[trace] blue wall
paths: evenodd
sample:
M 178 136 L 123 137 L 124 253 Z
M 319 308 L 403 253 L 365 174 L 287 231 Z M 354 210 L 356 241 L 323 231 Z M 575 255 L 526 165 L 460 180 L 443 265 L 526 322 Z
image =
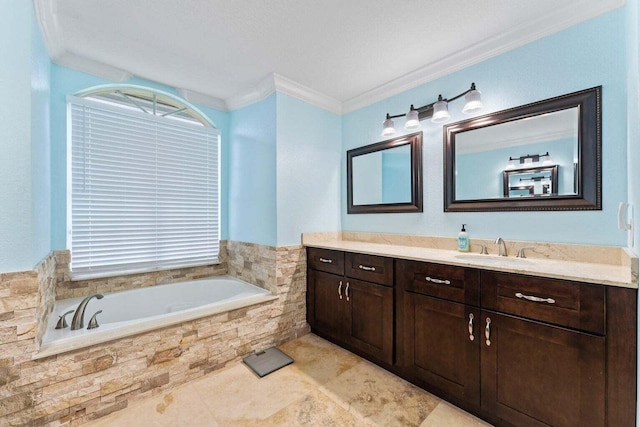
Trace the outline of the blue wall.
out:
M 276 143 L 276 95 L 273 94 L 266 99 L 230 113 L 230 149 L 228 161 L 229 177 L 228 226 L 230 240 L 276 246 L 277 242 Z
M 10 0 L 0 0 L 0 93 L 4 99 L 0 106 L 0 138 L 3 154 L 0 158 L 0 237 L 0 272 L 31 269 L 49 250 L 48 226 L 49 202 L 47 191 L 48 152 L 47 125 L 48 120 L 47 97 L 49 82 L 49 59 L 44 49 L 39 31 L 36 26 L 32 2 L 18 2 Z
M 32 178 L 32 235 L 32 263 L 37 263 L 51 251 L 51 179 L 50 142 L 50 82 L 51 62 L 45 45 L 34 17 L 31 29 L 32 38 L 31 71 L 31 141 L 32 149 L 31 156 Z
M 352 148 L 380 141 L 381 124 L 387 112 L 393 114 L 405 112 L 410 104 L 422 105 L 437 99 L 438 95 L 453 96 L 468 88 L 471 82 L 475 82 L 482 93 L 485 107 L 481 114 L 513 107 L 599 85 L 603 85 L 603 210 L 577 212 L 443 213 L 443 157 L 442 126 L 423 120 L 424 213 L 346 215 L 345 155 L 342 156 L 342 229 L 348 231 L 362 231 L 452 236 L 456 236 L 461 223 L 467 223 L 471 238 L 494 238 L 499 235 L 507 239 L 614 245 L 623 245 L 626 241 L 625 234 L 617 230 L 616 215 L 617 204 L 627 199 L 626 71 L 625 7 L 614 11 L 405 92 L 343 116 L 342 131 L 343 153 Z M 451 123 L 467 118 L 460 111 L 464 102 L 456 101 L 450 105 Z
M 301 243 L 301 232 L 336 231 L 340 229 L 340 163 L 341 153 L 340 116 L 283 94 L 277 92 L 277 245 L 296 245 Z
M 50 98 L 51 118 L 51 248 L 56 249 L 66 249 L 66 146 L 67 142 L 66 117 L 66 96 L 97 85 L 109 84 L 113 82 L 88 74 L 53 64 L 51 68 L 51 94 Z M 221 182 L 221 239 L 228 239 L 227 215 L 228 171 L 226 167 L 228 160 L 229 113 L 219 111 L 205 107 L 197 106 L 202 112 L 210 118 L 221 132 L 221 163 L 222 167 Z M 133 78 L 124 83 L 129 84 L 135 84 L 165 91 L 177 95 L 177 91 L 173 88 L 143 79 Z

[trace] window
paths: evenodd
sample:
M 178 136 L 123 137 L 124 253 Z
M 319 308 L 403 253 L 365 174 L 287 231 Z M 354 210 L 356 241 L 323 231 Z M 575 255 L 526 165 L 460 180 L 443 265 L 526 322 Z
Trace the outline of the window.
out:
M 219 132 L 203 120 L 198 121 L 199 113 L 173 99 L 159 97 L 156 92 L 132 91 L 111 91 L 88 97 L 68 97 L 68 202 L 67 241 L 71 254 L 71 271 L 74 279 L 102 277 L 148 271 L 217 263 L 219 248 Z

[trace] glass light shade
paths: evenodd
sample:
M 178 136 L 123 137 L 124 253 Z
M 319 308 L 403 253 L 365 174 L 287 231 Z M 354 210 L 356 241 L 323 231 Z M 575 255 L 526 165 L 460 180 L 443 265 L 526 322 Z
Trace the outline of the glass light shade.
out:
M 381 136 L 390 136 L 395 135 L 396 131 L 393 120 L 389 118 L 387 118 L 383 123 L 383 130 L 381 134 Z
M 543 160 L 543 165 L 553 165 L 554 163 L 552 158 L 551 155 L 546 155 L 545 158 L 544 162 Z
M 419 114 L 417 110 L 411 109 L 407 114 L 406 116 L 407 118 L 406 122 L 404 126 L 405 130 L 415 130 L 420 128 L 421 126 L 419 120 Z
M 516 168 L 515 161 L 510 159 L 505 169 L 510 170 L 512 170 Z
M 447 121 L 450 117 L 448 110 L 448 105 L 446 101 L 441 100 L 435 103 L 433 107 L 433 115 L 431 121 L 434 123 L 441 123 Z
M 475 89 L 468 92 L 465 96 L 465 104 L 462 111 L 465 114 L 473 114 L 482 110 L 483 106 L 481 99 L 481 93 Z

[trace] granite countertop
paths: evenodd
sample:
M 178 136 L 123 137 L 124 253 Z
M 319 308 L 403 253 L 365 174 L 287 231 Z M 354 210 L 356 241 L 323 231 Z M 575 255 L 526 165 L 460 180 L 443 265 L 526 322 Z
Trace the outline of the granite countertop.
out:
M 616 262 L 601 263 L 590 261 L 560 259 L 532 258 L 501 257 L 494 255 L 482 255 L 478 253 L 468 253 L 438 248 L 415 246 L 406 246 L 402 244 L 379 243 L 370 241 L 344 240 L 336 233 L 312 233 L 303 235 L 303 246 L 313 247 L 405 259 L 481 269 L 584 282 L 605 285 L 632 288 L 638 288 L 638 257 L 621 247 L 621 260 Z

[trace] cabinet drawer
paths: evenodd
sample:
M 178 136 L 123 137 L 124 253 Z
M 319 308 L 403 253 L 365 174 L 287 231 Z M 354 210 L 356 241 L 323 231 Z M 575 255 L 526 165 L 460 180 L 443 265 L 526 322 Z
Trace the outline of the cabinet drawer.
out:
M 307 256 L 308 258 L 308 266 L 313 269 L 330 273 L 342 276 L 344 275 L 344 252 L 325 249 L 315 248 L 308 248 Z
M 352 253 L 345 253 L 346 262 L 345 273 L 347 277 L 354 278 L 370 282 L 388 286 L 393 286 L 393 259 L 378 256 Z
M 605 334 L 605 288 L 601 286 L 568 281 L 511 274 L 482 271 L 482 307 L 489 309 L 598 334 Z
M 396 283 L 404 287 L 404 290 L 445 299 L 466 304 L 478 306 L 480 301 L 479 271 L 474 269 L 406 260 L 398 260 L 396 264 Z

